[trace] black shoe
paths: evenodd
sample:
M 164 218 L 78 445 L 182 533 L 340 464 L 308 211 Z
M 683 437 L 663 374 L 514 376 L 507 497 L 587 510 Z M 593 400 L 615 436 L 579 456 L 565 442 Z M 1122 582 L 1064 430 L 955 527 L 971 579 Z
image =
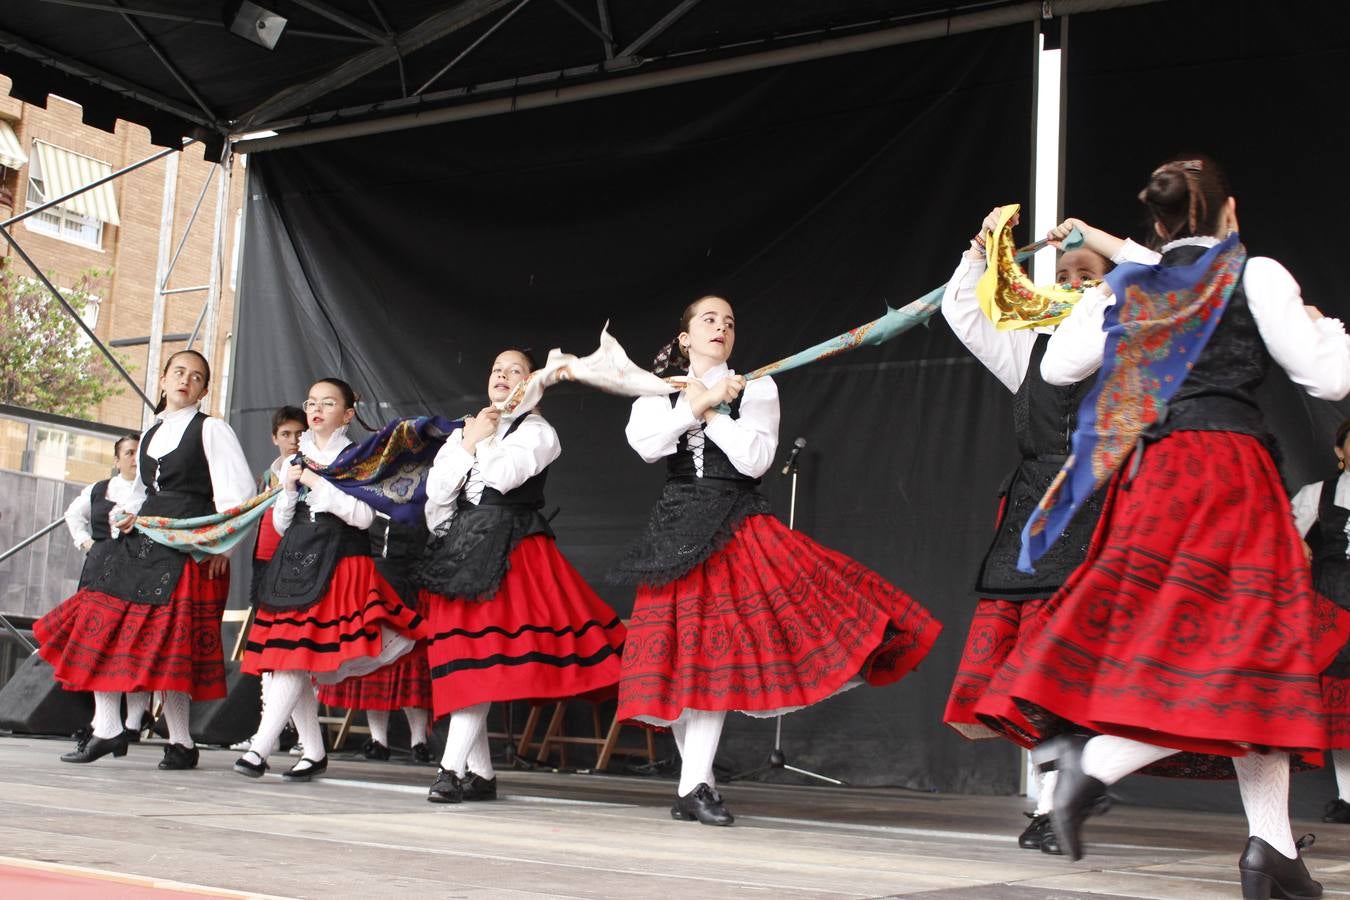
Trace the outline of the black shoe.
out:
M 362 751 L 366 759 L 370 760 L 385 761 L 389 760 L 390 756 L 389 748 L 380 742 L 370 738 L 362 747 Z
M 698 820 L 701 824 L 720 826 L 729 826 L 733 824 L 734 818 L 725 807 L 719 795 L 704 782 L 697 786 L 689 795 L 677 798 L 671 810 L 672 817 L 678 820 L 687 821 Z
M 424 742 L 413 745 L 410 749 L 410 758 L 412 763 L 422 765 L 430 764 L 432 761 L 431 753 L 427 744 Z
M 268 762 L 255 751 L 249 750 L 236 760 L 233 766 L 233 771 L 242 775 L 253 778 L 261 778 L 268 769 Z M 250 760 L 250 756 L 257 759 L 256 763 Z
M 1292 859 L 1286 857 L 1259 837 L 1251 836 L 1239 863 L 1244 900 L 1269 900 L 1274 897 L 1289 900 L 1308 900 L 1323 897 L 1322 885 L 1311 878 L 1300 854 Z M 1295 844 L 1299 850 L 1312 845 L 1315 836 L 1306 834 Z
M 158 763 L 158 768 L 162 770 L 185 770 L 195 768 L 199 761 L 199 751 L 197 747 L 189 748 L 177 743 L 172 743 L 164 747 L 163 759 Z
M 304 757 L 288 771 L 282 774 L 283 780 L 294 782 L 308 782 L 315 776 L 325 773 L 328 766 L 328 760 L 326 754 L 323 759 L 317 761 Z
M 466 771 L 465 777 L 461 780 L 462 794 L 462 799 L 467 802 L 497 800 L 497 778 L 486 779 L 470 771 Z
M 1102 811 L 1101 797 L 1106 793 L 1107 785 L 1098 779 L 1084 774 L 1081 767 L 1082 750 L 1088 738 L 1078 735 L 1071 735 L 1055 739 L 1058 745 L 1056 755 L 1058 775 L 1053 798 L 1053 809 L 1051 813 L 1051 827 L 1064 854 L 1075 862 L 1084 856 L 1080 829 L 1087 818 Z
M 427 801 L 435 803 L 461 803 L 464 799 L 464 791 L 462 782 L 454 772 L 440 768 L 437 777 L 429 789 Z
M 1019 848 L 1033 850 L 1041 849 L 1046 833 L 1051 831 L 1049 814 L 1024 813 L 1031 821 L 1018 838 Z
M 1042 838 L 1040 849 L 1042 853 L 1053 855 L 1063 855 L 1063 851 L 1058 836 L 1055 834 L 1052 823 L 1047 822 Z
M 141 732 L 128 728 L 124 728 L 123 735 L 128 742 L 129 743 L 139 743 L 141 740 Z
M 78 744 L 76 749 L 61 756 L 61 761 L 71 763 L 90 763 L 110 753 L 117 758 L 126 756 L 128 751 L 128 745 L 125 735 L 120 734 L 114 738 L 103 738 L 91 735 L 87 740 Z
M 1322 818 L 1322 822 L 1331 823 L 1350 824 L 1350 804 L 1343 799 L 1337 798 L 1327 804 Z

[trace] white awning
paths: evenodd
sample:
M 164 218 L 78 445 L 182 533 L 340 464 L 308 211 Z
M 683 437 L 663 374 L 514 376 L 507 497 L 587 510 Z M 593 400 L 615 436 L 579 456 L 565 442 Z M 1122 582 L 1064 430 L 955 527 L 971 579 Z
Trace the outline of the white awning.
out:
M 6 121 L 0 118 L 0 166 L 18 170 L 27 164 L 28 158 L 23 152 L 21 145 L 11 125 Z
M 64 195 L 112 174 L 112 167 L 108 164 L 44 142 L 34 141 L 36 171 L 31 173 L 42 180 L 45 196 L 50 199 Z M 110 225 L 120 225 L 113 185 L 110 181 L 92 189 L 78 194 L 61 204 L 63 208 L 80 215 L 89 216 Z

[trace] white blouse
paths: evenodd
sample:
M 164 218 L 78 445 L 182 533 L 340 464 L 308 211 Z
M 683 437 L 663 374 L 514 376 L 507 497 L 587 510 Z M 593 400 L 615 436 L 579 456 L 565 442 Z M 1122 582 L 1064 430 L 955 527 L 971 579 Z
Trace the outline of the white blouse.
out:
M 1296 528 L 1300 536 L 1306 536 L 1318 518 L 1322 487 L 1322 481 L 1303 486 L 1292 499 L 1292 507 Z M 1350 472 L 1343 472 L 1337 480 L 1333 501 L 1335 506 L 1350 509 Z
M 503 493 L 513 490 L 541 472 L 561 455 L 561 445 L 556 431 L 539 413 L 529 413 L 515 431 L 506 435 L 516 418 L 501 418 L 495 434 L 477 442 L 473 454 L 462 447 L 463 429 L 455 429 L 438 452 L 428 475 L 425 514 L 428 528 L 433 531 L 451 520 L 461 492 L 474 506 L 480 502 L 484 488 L 491 488 Z
M 987 266 L 984 258 L 972 259 L 963 254 L 961 261 L 947 285 L 942 301 L 942 313 L 952 330 L 967 349 L 989 369 L 1009 391 L 1016 393 L 1026 375 L 1037 334 L 1051 329 L 1025 329 L 999 331 L 980 308 L 975 289 Z M 1127 238 L 1112 259 L 1113 263 L 1132 262 L 1152 264 L 1159 262 L 1160 255 Z
M 771 376 L 748 381 L 742 393 L 738 418 L 718 414 L 703 427 L 702 419 L 693 414 L 686 395 L 682 391 L 673 405 L 667 396 L 641 397 L 633 403 L 625 433 L 630 445 L 646 463 L 655 462 L 675 452 L 680 438 L 687 434 L 691 449 L 697 451 L 703 440 L 712 440 L 726 455 L 738 472 L 752 478 L 761 477 L 771 467 L 777 448 L 780 411 L 777 387 Z M 724 364 L 719 364 L 697 378 L 710 389 L 734 372 Z M 694 452 L 696 476 L 703 477 L 702 453 Z
M 208 463 L 216 512 L 221 512 L 239 505 L 255 495 L 255 482 L 237 437 L 228 424 L 217 418 L 207 416 L 202 427 L 202 445 Z M 158 414 L 160 425 L 148 443 L 143 433 L 140 446 L 145 454 L 158 461 L 177 448 L 188 426 L 199 410 L 194 405 L 181 410 Z M 139 468 L 141 456 L 138 451 L 137 472 L 131 495 L 114 510 L 114 518 L 120 518 L 122 513 L 137 513 L 147 496 Z
M 1246 299 L 1259 332 L 1273 359 L 1313 397 L 1338 401 L 1350 392 L 1350 340 L 1340 319 L 1326 318 L 1314 321 L 1305 311 L 1300 287 L 1290 273 L 1277 261 L 1264 257 L 1250 257 L 1242 277 Z M 1042 376 L 1051 384 L 1068 385 L 1085 379 L 1101 366 L 1106 337 L 1103 327 L 1105 310 L 1115 303 L 1115 297 L 1097 288 L 1088 290 L 1071 315 L 1059 327 L 1051 339 L 1041 365 Z M 1215 238 L 1186 239 L 1185 243 L 1212 246 L 1218 242 Z M 1183 242 L 1173 242 L 1163 247 L 1164 252 Z
M 374 519 L 374 510 L 368 504 L 339 490 L 321 477 L 316 485 L 308 489 L 305 501 L 312 513 L 331 513 L 353 527 L 364 530 L 370 527 Z M 346 433 L 346 426 L 338 426 L 330 437 L 325 447 L 319 448 L 315 442 L 311 431 L 304 431 L 299 442 L 299 452 L 309 459 L 321 465 L 331 464 L 343 450 L 352 444 Z M 299 497 L 299 490 L 282 490 L 278 495 L 272 510 L 273 524 L 279 534 L 283 534 L 292 522 Z
M 72 537 L 74 545 L 79 549 L 86 541 L 92 541 L 91 522 L 91 493 L 94 485 L 90 484 L 84 487 L 69 505 L 64 516 L 66 525 Z M 120 537 L 120 533 L 112 523 L 121 516 L 117 512 L 117 508 L 131 498 L 135 490 L 135 481 L 123 478 L 119 474 L 109 478 L 105 497 L 114 504 L 109 516 L 109 524 L 112 538 Z

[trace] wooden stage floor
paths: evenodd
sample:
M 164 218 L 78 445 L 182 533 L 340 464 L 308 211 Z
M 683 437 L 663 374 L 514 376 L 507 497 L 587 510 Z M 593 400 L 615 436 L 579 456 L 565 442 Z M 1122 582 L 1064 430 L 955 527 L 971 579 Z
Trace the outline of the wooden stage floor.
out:
M 735 784 L 723 790 L 738 823 L 728 830 L 674 821 L 667 814 L 675 786 L 671 780 L 529 772 L 501 773 L 502 801 L 446 807 L 425 802 L 434 768 L 334 758 L 327 777 L 310 784 L 285 784 L 275 773 L 255 782 L 230 772 L 235 753 L 205 750 L 197 772 L 158 772 L 159 745 L 134 745 L 127 758 L 77 766 L 58 762 L 70 742 L 0 736 L 0 898 L 238 896 L 309 898 L 608 898 L 670 900 L 677 898 L 989 898 L 993 900 L 1238 897 L 1236 862 L 1246 836 L 1240 816 L 1121 807 L 1088 825 L 1089 856 L 1078 864 L 1016 847 L 1025 804 L 1020 798 L 952 796 L 890 790 Z M 1350 827 L 1297 821 L 1295 833 L 1317 832 L 1308 863 L 1331 897 L 1350 897 Z M 283 771 L 294 758 L 276 756 L 273 769 Z

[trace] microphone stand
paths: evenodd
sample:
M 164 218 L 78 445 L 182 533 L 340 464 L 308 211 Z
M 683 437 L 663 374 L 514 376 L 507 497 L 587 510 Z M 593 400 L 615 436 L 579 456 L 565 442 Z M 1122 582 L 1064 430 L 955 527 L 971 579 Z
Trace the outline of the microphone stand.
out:
M 726 781 L 746 780 L 775 770 L 783 770 L 838 786 L 845 785 L 843 781 L 829 776 L 789 764 L 781 745 L 783 714 L 776 715 L 774 743 L 766 763 L 753 769 L 731 775 Z M 799 454 L 794 454 L 789 462 L 790 486 L 790 497 L 788 523 L 788 528 L 795 531 L 795 517 L 799 470 Z

